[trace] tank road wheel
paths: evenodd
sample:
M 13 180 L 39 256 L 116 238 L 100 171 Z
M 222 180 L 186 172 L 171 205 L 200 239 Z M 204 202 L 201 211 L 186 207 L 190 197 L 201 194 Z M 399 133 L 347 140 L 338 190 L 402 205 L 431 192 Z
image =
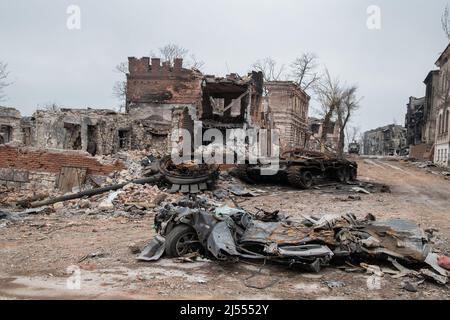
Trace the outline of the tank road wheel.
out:
M 165 250 L 166 254 L 170 257 L 181 257 L 190 253 L 197 252 L 201 251 L 201 245 L 199 241 L 198 236 L 196 232 L 193 228 L 185 224 L 181 224 L 174 227 L 169 233 L 166 237 L 165 246 Z
M 311 172 L 307 170 L 302 170 L 299 168 L 294 167 L 290 167 L 287 171 L 287 175 L 288 181 L 290 185 L 297 188 L 308 189 L 313 185 L 313 176 Z
M 357 168 L 353 167 L 350 167 L 349 169 L 350 175 L 349 173 L 349 177 L 351 181 L 355 181 L 357 178 Z
M 249 184 L 255 184 L 255 182 L 249 175 L 247 171 L 247 166 L 245 165 L 237 165 L 236 169 L 236 173 L 239 179 Z
M 341 167 L 336 170 L 336 180 L 341 183 L 345 183 L 349 181 L 350 174 L 348 169 L 344 167 Z
M 311 188 L 313 184 L 314 178 L 311 172 L 304 170 L 306 171 L 301 171 L 301 179 L 305 188 L 307 189 Z

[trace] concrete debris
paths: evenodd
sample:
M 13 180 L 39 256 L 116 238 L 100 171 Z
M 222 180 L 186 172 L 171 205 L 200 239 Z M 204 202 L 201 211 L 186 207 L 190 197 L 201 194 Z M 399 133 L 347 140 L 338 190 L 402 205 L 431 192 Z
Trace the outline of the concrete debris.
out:
M 258 195 L 258 194 L 247 189 L 239 185 L 230 185 L 228 189 L 233 195 L 247 197 L 253 197 Z
M 406 290 L 406 291 L 413 292 L 417 292 L 418 290 L 417 285 L 418 287 L 417 283 L 414 283 L 410 281 L 403 281 L 401 284 L 402 288 Z
M 355 187 L 351 188 L 352 191 L 358 193 L 370 194 L 370 192 L 363 188 L 359 187 Z
M 428 269 L 420 269 L 420 274 L 424 277 L 432 280 L 439 284 L 444 285 L 446 285 L 448 281 L 448 277 L 437 274 L 434 272 Z
M 107 198 L 102 201 L 98 204 L 97 208 L 101 210 L 111 210 L 115 207 L 114 206 L 112 202 L 118 195 L 121 192 L 119 191 L 113 191 L 115 192 L 110 192 L 110 193 Z
M 78 260 L 78 263 L 80 263 L 89 258 L 98 258 L 105 257 L 106 255 L 106 253 L 99 251 L 100 252 L 96 252 L 90 253 L 82 257 Z
M 411 270 L 403 266 L 393 258 L 389 257 L 388 259 L 399 272 L 398 272 L 391 277 L 396 278 L 400 278 L 406 276 L 412 275 L 414 276 L 418 276 L 419 274 L 417 271 Z
M 333 280 L 327 281 L 328 280 L 322 282 L 329 287 L 331 289 L 336 288 L 340 288 L 345 286 L 346 284 L 344 283 L 346 282 Z
M 365 269 L 368 274 L 373 274 L 379 277 L 383 277 L 384 275 L 384 273 L 380 267 L 381 266 L 373 265 L 369 265 L 365 263 L 361 263 L 360 265 Z

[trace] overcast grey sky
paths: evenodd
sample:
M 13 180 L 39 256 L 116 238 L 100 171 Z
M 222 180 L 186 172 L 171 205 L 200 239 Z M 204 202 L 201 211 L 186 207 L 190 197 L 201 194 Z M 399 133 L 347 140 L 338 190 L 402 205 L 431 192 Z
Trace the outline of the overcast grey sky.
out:
M 356 83 L 360 86 L 359 94 L 364 97 L 361 108 L 354 121 L 365 130 L 397 121 L 402 125 L 408 96 L 424 96 L 423 81 L 448 42 L 440 26 L 440 17 L 447 1 L 443 0 L 340 0 L 280 0 L 276 1 L 254 0 L 171 0 L 165 1 L 119 0 L 0 0 L 0 61 L 8 62 L 13 84 L 7 88 L 8 100 L 1 104 L 17 107 L 24 115 L 31 115 L 37 106 L 52 102 L 69 107 L 115 107 L 118 103 L 112 94 L 112 86 L 121 76 L 113 71 L 115 65 L 129 56 L 144 56 L 167 43 L 176 43 L 187 48 L 205 63 L 204 73 L 223 75 L 229 71 L 245 74 L 256 59 L 269 55 L 281 63 L 288 64 L 304 51 L 312 51 L 318 55 L 322 64 L 326 65 L 332 74 L 349 83 Z M 67 7 L 73 3 L 81 8 L 81 30 L 70 30 L 66 27 Z M 366 23 L 368 16 L 366 10 L 371 4 L 381 7 L 381 30 L 368 30 Z

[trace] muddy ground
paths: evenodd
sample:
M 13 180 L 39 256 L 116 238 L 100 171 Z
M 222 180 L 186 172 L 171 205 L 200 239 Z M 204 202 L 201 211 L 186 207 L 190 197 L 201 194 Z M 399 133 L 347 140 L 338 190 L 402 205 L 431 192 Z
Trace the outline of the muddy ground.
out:
M 139 218 L 115 217 L 108 215 L 67 215 L 62 208 L 48 215 L 35 215 L 31 219 L 0 227 L 0 299 L 54 299 L 204 299 L 450 299 L 449 287 L 427 282 L 420 284 L 416 293 L 402 289 L 401 282 L 406 279 L 394 279 L 387 274 L 377 279 L 366 273 L 346 272 L 331 266 L 316 274 L 290 269 L 284 266 L 259 264 L 254 262 L 225 263 L 207 260 L 188 262 L 166 259 L 151 263 L 137 261 L 130 247 L 143 247 L 153 236 L 153 215 L 147 215 Z M 380 219 L 392 217 L 407 218 L 415 221 L 425 228 L 437 229 L 435 247 L 444 253 L 450 254 L 450 181 L 443 176 L 427 172 L 410 163 L 377 159 L 358 159 L 360 181 L 382 183 L 390 186 L 392 193 L 358 194 L 362 200 L 347 201 L 348 195 L 354 193 L 337 189 L 332 185 L 310 190 L 297 190 L 282 186 L 258 186 L 257 188 L 266 191 L 263 195 L 251 198 L 239 198 L 240 205 L 249 210 L 262 206 L 268 211 L 277 209 L 294 218 L 300 218 L 302 214 L 316 214 L 352 212 L 361 218 L 370 212 Z M 253 287 L 268 286 L 264 290 Z

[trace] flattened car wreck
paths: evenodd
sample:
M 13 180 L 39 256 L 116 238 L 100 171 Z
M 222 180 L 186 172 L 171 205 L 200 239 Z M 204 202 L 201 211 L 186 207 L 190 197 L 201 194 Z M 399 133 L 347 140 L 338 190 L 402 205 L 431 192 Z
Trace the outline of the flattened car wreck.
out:
M 321 268 L 341 259 L 363 259 L 392 257 L 406 262 L 417 263 L 424 262 L 430 250 L 427 234 L 411 221 L 395 219 L 384 221 L 376 221 L 374 216 L 369 214 L 363 219 L 358 220 L 353 214 L 337 215 L 326 215 L 320 218 L 307 217 L 302 221 L 295 221 L 285 217 L 277 211 L 268 213 L 261 210 L 253 213 L 237 208 L 216 205 L 205 198 L 190 196 L 182 199 L 176 203 L 165 204 L 155 216 L 155 226 L 158 234 L 144 249 L 138 257 L 139 260 L 151 261 L 159 259 L 164 253 L 170 257 L 179 257 L 195 253 L 214 259 L 223 260 L 254 259 L 271 261 L 318 272 Z

